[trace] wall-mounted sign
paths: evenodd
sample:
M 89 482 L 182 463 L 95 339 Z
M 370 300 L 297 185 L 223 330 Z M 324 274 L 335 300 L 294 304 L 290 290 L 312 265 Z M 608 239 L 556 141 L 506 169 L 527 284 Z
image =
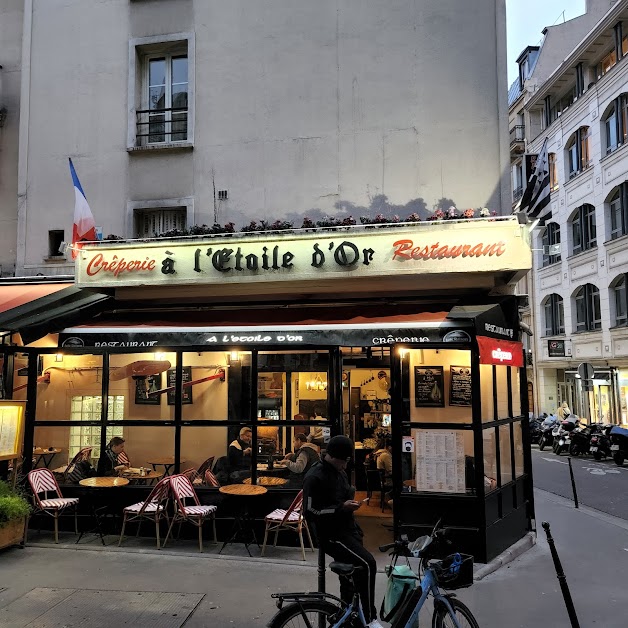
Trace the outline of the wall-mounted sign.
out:
M 514 219 L 499 221 L 480 220 L 450 224 L 443 221 L 382 229 L 348 229 L 341 231 L 304 233 L 276 236 L 270 234 L 250 235 L 236 234 L 232 236 L 178 241 L 154 241 L 147 243 L 121 243 L 85 244 L 80 250 L 76 263 L 76 285 L 80 287 L 169 286 L 190 284 L 207 285 L 239 284 L 264 282 L 309 281 L 347 277 L 371 279 L 421 274 L 517 271 L 531 269 L 531 254 L 526 228 Z
M 548 340 L 548 357 L 566 357 L 566 351 L 565 340 Z
M 402 439 L 402 452 L 406 453 L 410 453 L 414 452 L 415 447 L 414 446 L 414 438 L 411 436 L 403 436 Z
M 24 426 L 24 416 L 26 401 L 6 400 L 0 401 L 0 460 L 12 460 L 22 455 L 22 445 Z
M 428 366 L 426 367 L 414 367 L 415 388 L 415 407 L 445 407 L 444 388 L 444 370 L 442 366 Z
M 186 386 L 182 388 L 182 404 L 193 404 L 192 390 L 192 386 Z M 192 368 L 189 366 L 182 366 L 182 384 L 192 381 Z M 167 387 L 170 388 L 175 386 L 176 373 L 176 369 L 169 369 L 167 372 Z M 175 389 L 167 391 L 167 401 L 168 405 L 175 405 Z
M 471 367 L 450 366 L 450 379 L 449 402 L 449 406 L 471 406 L 472 395 L 471 382 Z
M 136 377 L 132 380 L 135 386 L 135 391 L 134 400 L 136 404 L 143 405 L 160 405 L 161 401 L 161 394 L 149 394 L 156 392 L 162 388 L 162 373 L 159 374 L 142 377 Z
M 480 362 L 484 364 L 491 364 L 520 367 L 524 367 L 523 350 L 523 345 L 521 342 L 501 340 L 481 336 L 477 336 L 477 340 L 480 352 Z

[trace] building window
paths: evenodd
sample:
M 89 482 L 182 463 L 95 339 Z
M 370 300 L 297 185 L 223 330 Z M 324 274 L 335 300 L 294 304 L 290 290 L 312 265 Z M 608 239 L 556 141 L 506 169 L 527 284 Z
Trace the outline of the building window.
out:
M 597 66 L 597 78 L 599 79 L 607 73 L 616 65 L 617 61 L 617 54 L 615 49 L 611 50 L 613 51 L 608 52 Z
M 623 94 L 612 102 L 602 118 L 604 126 L 604 133 L 606 145 L 606 154 L 609 154 L 624 144 L 628 138 L 628 94 Z
M 558 177 L 558 173 L 556 155 L 555 153 L 548 153 L 548 162 L 550 178 L 550 189 L 552 192 L 558 190 L 559 186 Z
M 584 84 L 584 77 L 583 66 L 582 61 L 575 66 L 576 84 L 574 90 L 574 100 L 581 96 L 584 92 L 585 87 Z
M 601 320 L 600 297 L 598 288 L 592 284 L 587 284 L 577 289 L 574 295 L 575 312 L 576 322 L 576 332 L 592 331 L 601 329 Z
M 611 303 L 614 308 L 614 326 L 626 326 L 628 322 L 628 310 L 627 287 L 628 283 L 627 276 L 624 274 L 616 278 L 611 284 Z
M 628 182 L 624 182 L 614 190 L 611 194 L 609 202 L 610 222 L 611 229 L 610 238 L 613 240 L 622 236 L 628 234 Z
M 561 257 L 560 252 L 552 252 L 557 248 L 556 245 L 560 245 L 560 224 L 552 222 L 547 224 L 544 232 L 542 236 L 543 255 L 542 266 L 545 267 L 555 263 L 561 261 Z M 558 246 L 558 251 L 560 250 Z
M 548 336 L 560 335 L 565 333 L 563 298 L 557 294 L 551 294 L 544 299 L 542 305 L 544 310 L 545 324 L 545 335 Z
M 568 175 L 570 179 L 586 169 L 590 166 L 590 151 L 589 142 L 590 138 L 589 127 L 581 127 L 570 138 L 566 145 L 568 169 Z
M 523 165 L 521 161 L 512 166 L 512 175 L 513 197 L 513 203 L 515 203 L 522 198 L 523 192 Z
M 586 204 L 577 209 L 573 215 L 571 220 L 572 234 L 572 241 L 573 245 L 572 252 L 574 255 L 593 248 L 597 247 L 596 234 L 595 209 L 592 205 Z
M 165 234 L 169 232 L 181 232 L 186 228 L 187 222 L 186 207 L 176 207 L 174 208 L 162 208 L 140 209 L 135 211 L 135 237 L 140 238 L 150 238 Z
M 194 116 L 193 111 L 194 71 L 194 42 L 192 33 L 152 37 L 131 40 L 129 44 L 130 64 L 129 95 L 130 111 L 134 119 L 129 121 L 129 135 L 127 143 L 129 149 L 163 148 L 171 146 L 190 145 L 193 141 Z
M 48 257 L 52 258 L 55 257 L 64 257 L 64 254 L 60 250 L 61 247 L 64 240 L 64 230 L 51 230 L 47 233 L 49 234 L 48 241 Z

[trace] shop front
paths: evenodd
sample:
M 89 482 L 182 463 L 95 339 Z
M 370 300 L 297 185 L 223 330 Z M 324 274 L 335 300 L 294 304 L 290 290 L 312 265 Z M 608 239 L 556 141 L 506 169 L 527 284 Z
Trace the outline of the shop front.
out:
M 393 453 L 392 497 L 394 533 L 422 534 L 439 519 L 454 529 L 458 548 L 473 553 L 478 561 L 489 560 L 525 534 L 534 515 L 527 421 L 527 386 L 516 299 L 509 288 L 531 266 L 527 227 L 511 219 L 322 232 L 86 245 L 77 259 L 76 297 L 58 291 L 56 300 L 30 304 L 16 316 L 6 312 L 0 319 L 0 327 L 13 335 L 14 345 L 4 345 L 4 397 L 26 400 L 25 451 L 59 450 L 48 466 L 57 468 L 87 447 L 94 467 L 112 436 L 123 437 L 131 466 L 157 467 L 170 458 L 173 472 L 210 465 L 229 482 L 269 483 L 269 504 L 288 503 L 303 481 L 297 474 L 286 474 L 274 464 L 292 449 L 296 434 L 322 434 L 322 448 L 331 435 L 344 432 L 356 441 L 354 480 L 361 489 L 364 456 L 391 438 Z M 244 426 L 252 428 L 251 456 L 235 476 L 228 450 Z M 117 493 L 128 503 L 149 487 L 128 486 Z M 200 485 L 199 493 L 209 501 L 218 489 Z M 24 456 L 24 471 L 33 465 L 32 456 Z M 63 491 L 72 494 L 71 479 Z

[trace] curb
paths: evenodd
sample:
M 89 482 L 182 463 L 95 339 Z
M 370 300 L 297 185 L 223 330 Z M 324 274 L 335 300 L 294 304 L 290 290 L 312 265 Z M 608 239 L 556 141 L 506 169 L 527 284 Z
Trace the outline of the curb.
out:
M 537 540 L 535 532 L 528 532 L 525 536 L 495 558 L 481 568 L 474 572 L 474 581 L 477 582 L 511 562 L 536 545 Z

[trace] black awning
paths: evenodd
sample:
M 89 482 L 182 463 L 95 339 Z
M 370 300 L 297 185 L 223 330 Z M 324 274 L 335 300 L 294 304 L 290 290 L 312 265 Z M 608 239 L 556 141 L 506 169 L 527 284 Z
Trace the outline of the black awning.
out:
M 519 326 L 519 318 L 515 298 L 508 296 L 497 302 L 478 304 L 460 304 L 453 307 L 446 317 L 451 320 L 472 320 L 478 335 L 502 339 L 514 340 L 518 338 Z
M 72 286 L 49 295 L 29 302 L 0 314 L 0 330 L 20 333 L 24 344 L 28 344 L 50 333 L 55 333 L 70 325 L 80 323 L 104 311 L 109 302 L 114 299 L 110 294 L 96 290 L 78 288 Z

